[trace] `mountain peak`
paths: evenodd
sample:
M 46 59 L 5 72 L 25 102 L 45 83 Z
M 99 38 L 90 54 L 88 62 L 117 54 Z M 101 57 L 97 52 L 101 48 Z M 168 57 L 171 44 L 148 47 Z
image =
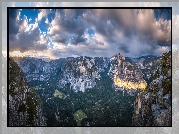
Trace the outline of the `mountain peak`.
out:
M 121 52 L 119 52 L 119 53 L 111 57 L 110 60 L 114 60 L 117 59 L 121 60 L 125 60 L 124 54 Z
M 118 54 L 118 58 L 123 59 L 121 60 L 125 60 L 124 54 L 121 52 Z

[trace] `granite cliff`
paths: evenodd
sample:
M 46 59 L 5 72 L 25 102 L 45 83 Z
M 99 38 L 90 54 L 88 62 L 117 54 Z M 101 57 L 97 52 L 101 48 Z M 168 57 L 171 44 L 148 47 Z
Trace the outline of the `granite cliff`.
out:
M 39 99 L 33 90 L 29 87 L 26 79 L 22 70 L 21 69 L 13 59 L 14 58 L 9 58 L 9 97 L 8 95 L 9 101 L 9 107 L 8 112 L 9 123 L 8 121 L 9 126 L 46 126 L 45 118 L 43 115 L 42 110 L 42 106 Z
M 156 71 L 153 77 L 153 79 L 144 92 L 139 92 L 134 103 L 134 105 L 133 126 L 171 126 L 171 121 L 172 117 L 171 112 L 171 104 L 172 106 L 171 97 L 171 91 L 172 87 L 171 82 L 171 54 L 170 50 L 169 52 L 163 54 L 161 58 L 160 59 L 160 66 Z

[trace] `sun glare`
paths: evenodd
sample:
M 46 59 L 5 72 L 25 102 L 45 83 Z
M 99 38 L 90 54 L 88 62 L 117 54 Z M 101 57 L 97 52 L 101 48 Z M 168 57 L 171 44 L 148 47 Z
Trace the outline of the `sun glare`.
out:
M 10 53 L 10 56 L 15 57 L 22 56 L 20 51 L 14 51 Z

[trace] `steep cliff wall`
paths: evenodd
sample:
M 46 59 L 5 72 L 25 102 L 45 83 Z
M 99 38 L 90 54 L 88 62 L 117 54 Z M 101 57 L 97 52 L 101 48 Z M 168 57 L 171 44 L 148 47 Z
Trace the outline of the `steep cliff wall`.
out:
M 171 83 L 171 52 L 169 51 L 168 53 L 164 53 L 161 58 L 161 66 L 156 72 L 153 78 L 153 80 L 147 88 L 146 91 L 138 93 L 136 100 L 134 103 L 134 105 L 133 126 L 171 126 L 171 117 L 172 119 L 171 110 L 171 92 L 172 88 Z
M 45 126 L 46 124 L 45 119 L 42 112 L 42 108 L 40 104 L 38 103 L 40 102 L 37 97 L 33 90 L 30 88 L 29 87 L 23 72 L 17 64 L 12 58 L 9 58 L 9 114 L 8 112 L 9 120 L 9 126 Z

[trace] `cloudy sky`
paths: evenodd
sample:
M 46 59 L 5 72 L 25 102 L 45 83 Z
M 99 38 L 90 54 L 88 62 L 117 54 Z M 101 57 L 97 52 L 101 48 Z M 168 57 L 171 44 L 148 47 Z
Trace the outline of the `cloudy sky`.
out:
M 171 50 L 171 10 L 167 9 L 128 9 L 55 9 L 11 9 L 9 12 L 9 48 L 10 54 L 14 54 L 29 55 L 39 57 L 45 56 L 51 58 L 57 58 L 73 56 L 92 56 L 90 57 L 101 56 L 110 57 L 120 52 L 123 52 L 125 56 L 132 57 L 136 57 L 149 54 L 160 55 L 164 52 Z

